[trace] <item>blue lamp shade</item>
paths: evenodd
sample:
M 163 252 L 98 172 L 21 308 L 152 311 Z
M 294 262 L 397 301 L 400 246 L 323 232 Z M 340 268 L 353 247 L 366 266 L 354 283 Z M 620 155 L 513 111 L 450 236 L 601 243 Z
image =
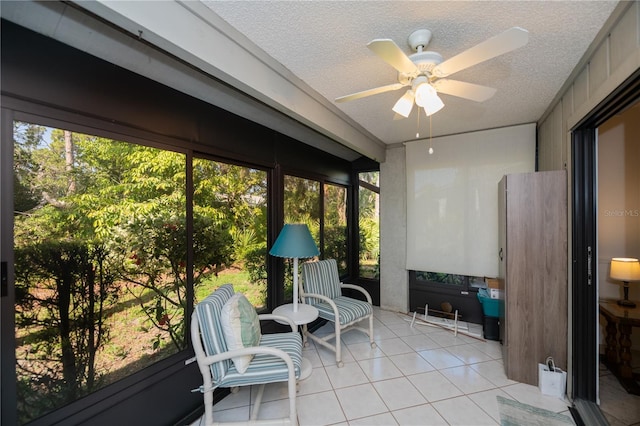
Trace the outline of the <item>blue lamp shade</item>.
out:
M 269 252 L 273 256 L 285 258 L 309 258 L 319 255 L 319 251 L 306 224 L 285 224 L 274 244 Z

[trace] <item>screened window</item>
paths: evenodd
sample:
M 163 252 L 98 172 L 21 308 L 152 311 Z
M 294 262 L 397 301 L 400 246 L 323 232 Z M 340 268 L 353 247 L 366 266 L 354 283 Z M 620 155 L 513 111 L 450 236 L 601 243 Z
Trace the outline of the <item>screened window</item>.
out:
M 324 184 L 324 258 L 329 259 L 336 259 L 340 275 L 345 275 L 347 272 L 347 191 L 345 187 L 329 184 Z
M 373 172 L 359 173 L 359 265 L 359 274 L 360 278 L 373 279 L 379 279 L 380 275 L 379 260 L 379 172 Z
M 202 300 L 214 289 L 225 283 L 233 283 L 235 291 L 242 292 L 257 309 L 262 310 L 266 309 L 267 281 L 267 175 L 265 171 L 226 163 L 196 158 L 193 162 L 194 195 L 193 199 L 194 233 L 194 281 L 196 301 Z
M 185 348 L 186 262 L 185 155 L 179 153 L 26 123 L 14 122 L 14 237 L 16 304 L 15 311 L 17 394 L 19 421 L 24 423 L 78 399 Z
M 284 223 L 302 223 L 307 225 L 318 247 L 320 248 L 320 182 L 315 180 L 308 179 L 289 175 L 284 175 Z M 284 285 L 285 297 L 285 301 L 290 302 L 292 299 L 292 286 L 293 282 L 292 259 L 285 259 L 285 281 Z

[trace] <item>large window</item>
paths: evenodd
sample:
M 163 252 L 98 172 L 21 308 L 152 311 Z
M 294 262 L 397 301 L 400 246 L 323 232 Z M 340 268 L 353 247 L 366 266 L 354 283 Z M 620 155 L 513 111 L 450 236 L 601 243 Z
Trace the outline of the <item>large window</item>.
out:
M 379 262 L 380 245 L 379 236 L 379 171 L 373 172 L 364 172 L 359 174 L 359 274 L 360 278 L 371 279 L 379 279 L 380 275 Z
M 320 182 L 315 180 L 308 179 L 289 175 L 284 175 L 284 223 L 302 223 L 307 225 L 318 247 L 321 248 L 320 241 Z M 291 302 L 293 293 L 292 291 L 293 281 L 292 260 L 288 259 L 285 262 L 285 278 L 284 287 L 285 301 Z
M 329 184 L 324 184 L 324 258 L 336 259 L 338 266 L 339 274 L 344 275 L 348 272 L 347 267 L 347 191 L 345 187 Z
M 267 172 L 251 168 L 198 158 L 193 160 L 193 209 L 187 209 L 187 155 L 18 121 L 14 125 L 14 200 L 15 210 L 14 247 L 16 263 L 16 364 L 20 423 L 27 422 L 89 394 L 186 348 L 185 319 L 190 308 L 189 294 L 192 287 L 197 302 L 223 283 L 233 283 L 235 290 L 244 293 L 258 309 L 266 309 Z M 192 216 L 192 235 L 188 235 L 187 224 Z
M 200 280 L 196 279 L 196 300 L 200 300 L 210 293 L 212 289 L 226 283 L 232 283 L 235 290 L 246 295 L 253 305 L 260 310 L 266 309 L 267 281 L 267 173 L 262 170 L 201 159 L 193 159 L 194 199 L 194 241 L 194 264 L 196 277 L 204 273 L 204 278 Z M 222 233 L 216 238 L 198 242 L 198 235 L 207 235 L 201 232 L 217 222 L 222 226 L 214 227 Z M 209 258 L 217 253 L 230 257 L 213 261 Z M 212 263 L 216 267 L 210 270 Z
M 14 236 L 16 304 L 15 312 L 17 392 L 19 422 L 24 423 L 80 398 L 185 348 L 186 264 L 185 154 L 20 122 L 14 125 Z M 220 232 L 213 223 L 204 239 Z
M 284 223 L 303 223 L 307 225 L 321 252 L 322 258 L 331 258 L 337 261 L 339 272 L 342 276 L 348 273 L 347 256 L 347 188 L 343 186 L 306 178 L 284 175 Z M 292 283 L 291 262 L 286 260 L 285 287 L 285 300 L 291 300 L 291 287 Z

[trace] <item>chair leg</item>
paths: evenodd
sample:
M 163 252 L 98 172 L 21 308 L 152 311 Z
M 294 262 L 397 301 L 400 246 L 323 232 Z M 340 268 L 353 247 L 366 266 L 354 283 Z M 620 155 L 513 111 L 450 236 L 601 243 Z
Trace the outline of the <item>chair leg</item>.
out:
M 302 339 L 303 347 L 308 347 L 308 342 L 307 338 L 308 330 L 307 324 L 304 324 L 302 328 Z
M 336 359 L 336 363 L 338 368 L 344 367 L 344 363 L 342 362 L 341 355 L 341 331 L 339 321 L 335 321 L 335 337 Z
M 262 400 L 263 394 L 264 392 L 265 384 L 260 384 L 262 385 L 259 385 L 258 391 L 251 413 L 251 415 L 250 419 L 253 421 L 257 420 L 258 414 Z
M 297 390 L 298 382 L 294 379 L 289 379 L 288 382 L 289 406 L 289 414 L 291 425 L 296 426 L 298 425 L 297 416 L 296 404 Z
M 204 392 L 203 398 L 204 396 L 205 416 L 205 426 L 213 425 L 213 392 L 214 394 L 213 388 L 209 390 Z
M 376 347 L 376 344 L 374 340 L 373 327 L 373 315 L 370 315 L 369 318 L 369 335 L 371 349 Z

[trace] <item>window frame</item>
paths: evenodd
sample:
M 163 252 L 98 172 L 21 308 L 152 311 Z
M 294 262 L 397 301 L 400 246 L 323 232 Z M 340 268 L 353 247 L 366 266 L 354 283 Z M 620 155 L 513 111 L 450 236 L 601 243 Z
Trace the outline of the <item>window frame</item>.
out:
M 281 199 L 278 205 L 281 211 L 279 211 L 279 223 L 278 232 L 284 224 L 284 219 L 285 215 L 284 208 L 284 180 L 286 176 L 290 176 L 301 179 L 313 180 L 319 183 L 319 190 L 318 194 L 319 200 L 319 243 L 318 248 L 320 251 L 319 259 L 324 259 L 325 253 L 325 237 L 324 233 L 325 217 L 325 206 L 324 199 L 325 185 L 331 185 L 345 188 L 347 199 L 347 209 L 346 213 L 347 221 L 347 258 L 345 259 L 347 263 L 347 273 L 340 276 L 341 279 L 348 279 L 354 276 L 354 269 L 350 259 L 351 246 L 353 247 L 350 237 L 352 227 L 357 226 L 353 221 L 352 217 L 349 213 L 353 209 L 352 205 L 354 201 L 351 190 L 349 189 L 353 186 L 341 179 L 337 179 L 311 172 L 304 172 L 297 169 L 282 168 L 278 168 L 277 179 L 281 194 Z M 273 241 L 277 238 L 277 232 L 276 234 Z
M 210 150 L 172 138 L 120 125 L 110 125 L 99 119 L 88 119 L 84 116 L 54 108 L 3 96 L 3 117 L 10 117 L 11 125 L 7 126 L 11 135 L 3 138 L 3 147 L 9 139 L 12 145 L 13 121 L 22 121 L 54 128 L 60 128 L 68 130 L 184 154 L 186 159 L 187 182 L 189 186 L 186 191 L 187 205 L 187 215 L 192 216 L 193 188 L 192 161 L 194 156 L 267 171 L 268 193 L 271 198 L 274 193 L 273 182 L 282 172 L 283 168 L 279 165 L 271 165 L 267 162 L 238 161 L 235 155 L 224 157 L 214 148 Z M 93 418 L 99 412 L 105 410 L 109 412 L 119 405 L 126 405 L 140 394 L 138 388 L 165 381 L 172 387 L 178 386 L 175 377 L 181 376 L 180 382 L 192 383 L 186 387 L 195 388 L 201 384 L 201 377 L 195 366 L 185 375 L 185 366 L 192 361 L 192 348 L 189 335 L 187 348 L 176 353 L 72 403 L 34 420 L 29 424 L 37 425 L 71 419 L 80 422 Z M 273 297 L 274 287 L 271 282 L 274 268 L 269 266 L 278 260 L 270 259 L 267 266 L 269 279 L 267 297 L 268 311 L 283 303 L 281 297 Z M 275 212 L 283 208 L 273 208 L 274 203 L 281 204 L 281 198 L 270 199 L 268 211 L 269 234 L 274 234 L 273 218 L 277 216 Z M 326 182 L 348 188 L 351 186 L 339 179 L 330 179 L 323 176 L 319 178 L 321 189 Z M 193 276 L 187 277 L 188 283 L 189 312 L 193 312 Z M 4 399 L 7 412 L 15 411 L 15 387 L 12 395 Z M 198 395 L 190 395 L 185 399 L 194 401 L 190 404 L 199 412 L 202 398 Z M 295 173 L 295 175 L 318 180 L 318 174 L 310 173 Z M 192 221 L 188 220 L 188 243 L 192 241 Z M 193 265 L 192 253 L 189 251 L 188 265 Z M 191 316 L 187 314 L 185 321 L 188 330 Z M 12 373 L 13 379 L 3 376 L 15 384 L 15 368 Z M 8 347 L 15 348 L 15 336 Z M 218 393 L 216 401 L 224 397 L 225 393 Z M 269 247 L 276 240 L 274 235 L 268 243 Z M 12 302 L 10 312 L 14 314 Z M 15 351 L 12 365 L 15 365 Z M 14 155 L 9 155 L 11 163 Z M 2 361 L 10 361 L 4 357 Z

